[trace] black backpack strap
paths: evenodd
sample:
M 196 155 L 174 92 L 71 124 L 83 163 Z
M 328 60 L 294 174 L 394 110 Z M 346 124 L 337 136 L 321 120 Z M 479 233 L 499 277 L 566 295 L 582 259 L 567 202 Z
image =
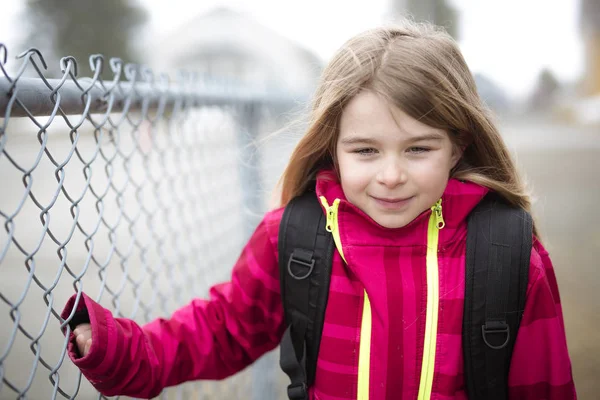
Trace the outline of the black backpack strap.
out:
M 286 207 L 279 228 L 278 246 L 281 292 L 287 328 L 282 339 L 280 350 L 280 367 L 290 377 L 291 383 L 288 387 L 288 397 L 293 400 L 308 400 L 308 387 L 313 385 L 329 288 L 334 243 L 332 235 L 325 230 L 326 220 L 325 215 L 314 192 L 308 192 L 291 201 Z
M 512 354 L 521 318 L 524 310 L 532 243 L 532 218 L 526 211 L 509 206 L 497 195 L 492 193 L 487 195 L 469 216 L 466 249 L 466 273 L 463 330 L 463 341 L 465 380 L 469 400 L 488 399 L 508 399 L 508 373 Z

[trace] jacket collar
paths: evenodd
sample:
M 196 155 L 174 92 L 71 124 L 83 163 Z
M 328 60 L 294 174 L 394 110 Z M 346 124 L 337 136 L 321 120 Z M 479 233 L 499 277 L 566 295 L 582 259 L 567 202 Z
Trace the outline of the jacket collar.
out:
M 426 210 L 405 227 L 399 228 L 386 228 L 381 226 L 360 209 L 347 201 L 336 173 L 332 170 L 323 170 L 317 175 L 316 192 L 318 197 L 324 196 L 331 205 L 336 198 L 341 200 L 338 210 L 338 221 L 341 239 L 343 246 L 405 246 L 426 245 L 428 222 L 432 210 Z M 466 221 L 468 215 L 487 193 L 488 189 L 474 183 L 450 179 L 442 196 L 442 211 L 446 226 L 440 231 L 439 244 L 443 245 L 459 238 L 457 234 Z

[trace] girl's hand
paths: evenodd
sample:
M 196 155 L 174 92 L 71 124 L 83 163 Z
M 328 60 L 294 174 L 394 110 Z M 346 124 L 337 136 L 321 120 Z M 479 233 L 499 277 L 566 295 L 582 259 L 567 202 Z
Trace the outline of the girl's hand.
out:
M 92 341 L 92 335 L 91 326 L 88 322 L 77 326 L 73 332 L 75 336 L 76 340 L 77 347 L 81 356 L 84 357 L 88 354 L 91 347 Z

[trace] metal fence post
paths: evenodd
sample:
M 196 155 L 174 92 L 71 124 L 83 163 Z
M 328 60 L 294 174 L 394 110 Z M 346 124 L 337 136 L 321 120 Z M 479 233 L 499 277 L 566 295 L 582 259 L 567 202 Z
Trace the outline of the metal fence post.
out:
M 259 133 L 261 118 L 260 111 L 262 105 L 256 101 L 243 106 L 240 112 L 239 119 L 239 128 L 237 137 L 239 154 L 239 171 L 241 180 L 243 200 L 243 205 L 244 235 L 245 239 L 248 239 L 260 221 L 265 210 L 265 201 L 261 191 L 263 180 L 260 168 L 260 164 L 261 156 L 256 145 L 256 140 Z
M 259 134 L 262 117 L 261 113 L 263 105 L 257 102 L 253 102 L 246 105 L 240 114 L 239 123 L 240 130 L 238 135 L 239 157 L 239 171 L 241 178 L 244 208 L 243 213 L 243 219 L 245 226 L 244 235 L 246 241 L 250 236 L 262 218 L 266 206 L 263 187 L 264 180 L 261 171 L 261 154 L 256 145 L 256 141 Z M 277 353 L 273 351 L 265 355 L 255 362 L 252 367 L 252 400 L 277 400 L 277 382 L 273 382 L 278 364 Z

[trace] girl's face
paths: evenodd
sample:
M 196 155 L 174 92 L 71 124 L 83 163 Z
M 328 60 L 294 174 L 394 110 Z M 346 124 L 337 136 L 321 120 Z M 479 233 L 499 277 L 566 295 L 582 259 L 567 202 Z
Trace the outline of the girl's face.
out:
M 336 148 L 336 152 L 342 188 L 348 200 L 368 215 L 380 225 L 389 228 L 397 228 L 404 227 L 439 200 L 448 182 L 450 171 L 456 164 L 461 156 L 460 152 L 455 150 L 446 131 L 428 126 L 411 117 L 371 91 L 362 91 L 352 99 L 342 113 L 340 124 L 340 132 Z

